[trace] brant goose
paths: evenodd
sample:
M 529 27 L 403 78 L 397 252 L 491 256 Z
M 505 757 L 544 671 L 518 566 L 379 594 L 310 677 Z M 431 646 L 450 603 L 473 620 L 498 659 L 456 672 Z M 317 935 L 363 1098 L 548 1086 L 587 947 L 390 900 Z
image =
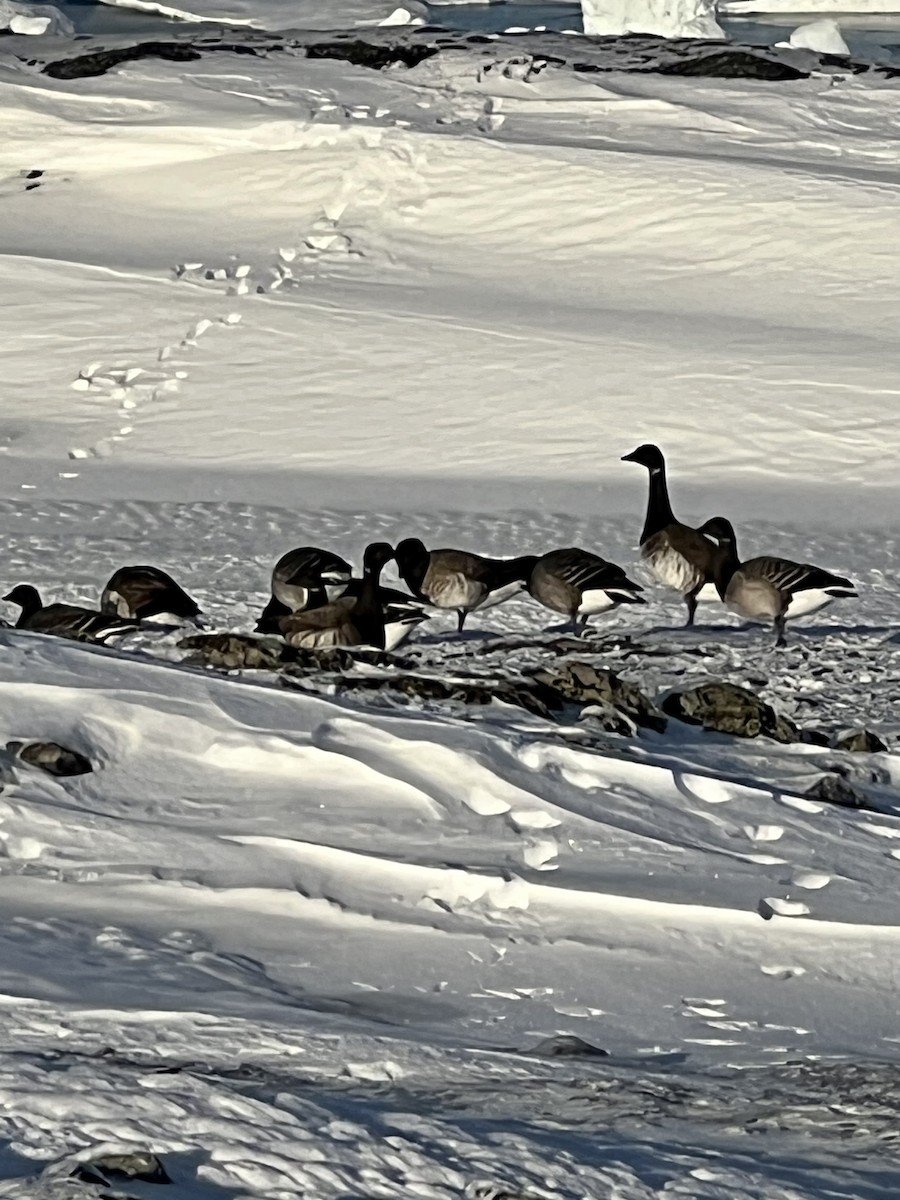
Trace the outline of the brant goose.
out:
M 276 563 L 271 576 L 271 598 L 260 617 L 256 627 L 257 632 L 279 632 L 279 619 L 294 612 L 329 604 L 343 594 L 353 574 L 350 564 L 332 552 L 314 547 L 300 547 L 285 553 Z
M 645 599 L 639 595 L 643 588 L 628 578 L 622 568 L 588 551 L 575 547 L 550 551 L 538 559 L 527 582 L 527 590 L 532 597 L 548 609 L 568 616 L 575 631 L 586 626 L 590 616 L 607 611 L 623 603 L 646 604 Z
M 857 597 L 855 585 L 849 580 L 812 565 L 772 556 L 756 557 L 743 563 L 739 561 L 734 530 L 730 522 L 721 517 L 713 517 L 701 526 L 701 531 L 717 540 L 723 552 L 716 565 L 716 584 L 720 597 L 730 609 L 749 620 L 765 623 L 772 620 L 776 633 L 776 645 L 785 645 L 784 628 L 785 620 L 819 611 L 836 598 Z
M 335 646 L 350 647 L 364 645 L 382 649 L 386 647 L 385 613 L 380 592 L 380 574 L 385 564 L 394 558 L 394 550 L 388 543 L 371 543 L 365 550 L 363 578 L 357 599 L 341 597 L 321 607 L 294 612 L 280 619 L 279 628 L 288 643 L 299 648 L 312 649 Z
M 682 593 L 687 607 L 687 626 L 692 626 L 698 599 L 715 599 L 714 568 L 720 553 L 719 548 L 699 531 L 676 520 L 671 508 L 667 484 L 665 460 L 659 447 L 645 443 L 629 454 L 623 456 L 622 461 L 636 462 L 649 470 L 649 491 L 646 515 L 640 541 L 642 557 L 659 582 Z
M 32 585 L 18 585 L 3 599 L 19 606 L 22 610 L 16 624 L 16 628 L 64 637 L 81 641 L 105 642 L 108 638 L 136 630 L 138 626 L 137 622 L 86 608 L 60 603 L 44 606 L 37 590 Z
M 456 609 L 458 613 L 458 631 L 462 632 L 467 614 L 471 611 L 496 605 L 522 591 L 536 561 L 533 555 L 510 559 L 494 559 L 454 549 L 439 549 L 428 551 L 420 539 L 407 537 L 396 546 L 396 559 L 399 573 L 415 598 L 441 609 Z
M 101 599 L 101 612 L 140 621 L 162 616 L 174 618 L 178 621 L 196 619 L 201 613 L 199 606 L 166 572 L 153 566 L 141 565 L 121 568 L 114 573 L 105 586 Z

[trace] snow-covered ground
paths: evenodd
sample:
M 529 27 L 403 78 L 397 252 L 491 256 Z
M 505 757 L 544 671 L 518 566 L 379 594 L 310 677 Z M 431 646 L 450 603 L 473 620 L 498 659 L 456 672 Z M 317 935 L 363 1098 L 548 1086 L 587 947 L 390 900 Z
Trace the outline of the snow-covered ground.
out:
M 327 61 L 217 54 L 188 65 L 143 61 L 94 79 L 60 82 L 36 74 L 0 46 L 0 225 L 4 586 L 31 581 L 49 598 L 94 603 L 114 567 L 149 560 L 169 570 L 197 597 L 214 629 L 252 629 L 275 557 L 294 544 L 327 545 L 358 563 L 366 540 L 408 536 L 505 555 L 581 543 L 635 569 L 646 476 L 619 456 L 648 439 L 667 450 L 679 516 L 731 516 L 747 551 L 774 550 L 852 575 L 861 593 L 795 630 L 787 651 L 707 605 L 696 633 L 674 633 L 679 603 L 654 589 L 646 611 L 612 615 L 602 628 L 638 636 L 642 650 L 607 651 L 606 662 L 653 693 L 709 675 L 751 685 L 801 723 L 835 730 L 864 723 L 895 744 L 898 616 L 897 449 L 900 181 L 895 83 L 818 77 L 788 85 L 542 71 L 455 53 L 380 73 Z M 511 710 L 401 710 L 185 667 L 174 635 L 138 634 L 105 651 L 3 629 L 0 633 L 0 741 L 50 737 L 90 757 L 94 773 L 62 780 L 0 755 L 0 992 L 0 1196 L 74 1196 L 66 1158 L 104 1144 L 146 1146 L 163 1156 L 180 1197 L 651 1197 L 734 1198 L 891 1197 L 897 1176 L 898 757 L 730 740 L 674 725 L 667 734 L 584 743 L 583 731 Z M 459 642 L 448 618 L 431 621 L 417 651 L 437 671 L 511 672 L 539 660 L 541 648 L 492 649 L 489 635 L 536 636 L 555 619 L 519 599 L 486 613 Z M 835 762 L 865 786 L 875 812 L 838 809 L 802 795 Z M 607 1060 L 528 1054 L 556 1034 L 574 1034 L 611 1053 Z

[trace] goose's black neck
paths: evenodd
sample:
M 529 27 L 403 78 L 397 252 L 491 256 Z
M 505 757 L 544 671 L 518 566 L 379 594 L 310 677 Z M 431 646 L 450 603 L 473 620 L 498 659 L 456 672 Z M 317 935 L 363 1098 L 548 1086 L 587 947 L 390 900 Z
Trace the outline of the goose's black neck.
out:
M 713 580 L 720 598 L 724 599 L 725 593 L 732 578 L 740 564 L 735 540 L 720 540 L 712 565 Z
M 384 613 L 380 585 L 380 579 L 382 564 L 365 564 L 358 598 L 353 608 L 353 621 L 366 644 L 383 650 L 385 645 Z
M 415 598 L 425 600 L 421 590 L 430 565 L 431 557 L 430 552 L 423 548 L 420 552 L 407 548 L 402 554 L 398 554 L 397 564 L 400 575 Z
M 648 501 L 644 525 L 640 538 L 641 544 L 675 521 L 669 498 L 665 465 L 661 463 L 649 468 L 649 486 Z

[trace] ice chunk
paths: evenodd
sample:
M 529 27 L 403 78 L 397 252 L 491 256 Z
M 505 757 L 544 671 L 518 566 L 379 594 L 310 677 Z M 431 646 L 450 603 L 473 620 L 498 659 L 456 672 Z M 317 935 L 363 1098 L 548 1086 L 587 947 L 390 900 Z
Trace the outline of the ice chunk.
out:
M 645 33 L 668 37 L 688 37 L 721 39 L 726 36 L 716 20 L 714 0 L 582 0 L 582 12 L 585 34 L 597 36 L 633 33 Z
M 775 43 L 779 46 L 812 50 L 820 54 L 849 55 L 850 51 L 842 35 L 839 23 L 832 18 L 823 18 L 800 26 L 792 32 L 787 43 Z

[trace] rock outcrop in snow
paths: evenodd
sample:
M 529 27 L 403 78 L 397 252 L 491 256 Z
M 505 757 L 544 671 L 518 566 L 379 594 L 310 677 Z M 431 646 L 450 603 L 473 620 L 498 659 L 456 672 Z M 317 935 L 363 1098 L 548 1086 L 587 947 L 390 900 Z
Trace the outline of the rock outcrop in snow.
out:
M 725 35 L 716 19 L 715 3 L 711 0 L 582 0 L 584 33 L 595 36 L 608 36 L 635 33 L 655 34 L 664 37 L 681 38 L 723 39 Z

